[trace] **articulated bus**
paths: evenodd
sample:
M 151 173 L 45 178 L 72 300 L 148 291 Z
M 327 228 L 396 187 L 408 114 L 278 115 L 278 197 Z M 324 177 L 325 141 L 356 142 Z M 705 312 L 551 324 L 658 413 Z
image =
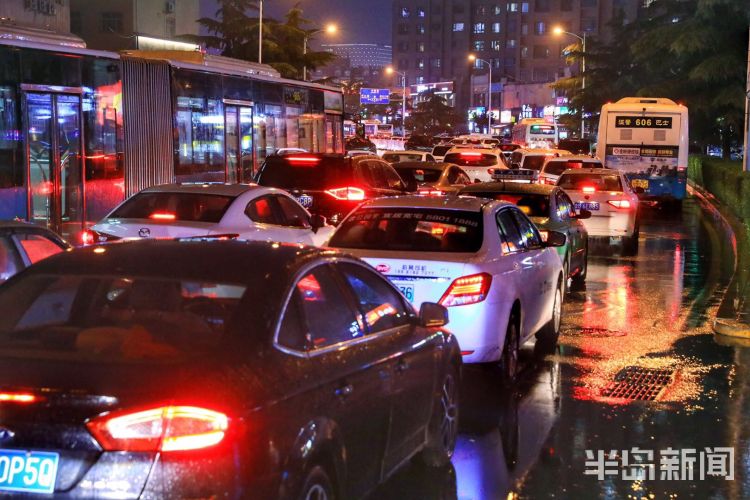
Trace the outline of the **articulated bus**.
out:
M 648 98 L 630 97 L 602 107 L 598 133 L 597 154 L 606 167 L 622 170 L 639 193 L 640 198 L 676 204 L 680 204 L 686 195 L 688 150 L 688 108 L 667 98 Z
M 81 231 L 101 218 L 127 197 L 150 185 L 175 182 L 250 182 L 266 156 L 283 147 L 298 147 L 315 152 L 343 152 L 343 97 L 340 89 L 283 79 L 272 67 L 190 51 L 129 51 L 118 53 L 90 50 L 79 37 L 40 30 L 0 25 L 0 215 L 0 219 L 27 220 L 52 229 L 74 243 Z
M 514 125 L 512 132 L 512 142 L 526 148 L 554 148 L 559 139 L 559 130 L 557 124 L 549 122 L 541 118 L 524 118 L 518 124 Z

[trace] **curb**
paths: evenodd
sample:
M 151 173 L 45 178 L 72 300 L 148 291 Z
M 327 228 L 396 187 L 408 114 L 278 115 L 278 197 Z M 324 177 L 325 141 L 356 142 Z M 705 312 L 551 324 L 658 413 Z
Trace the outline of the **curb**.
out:
M 725 212 L 718 201 L 714 196 L 690 181 L 688 188 L 691 194 L 700 200 L 702 205 L 731 232 L 731 245 L 734 257 L 734 268 L 730 283 L 724 292 L 719 310 L 713 324 L 713 331 L 720 336 L 744 339 L 750 339 L 750 325 L 726 314 L 727 309 L 734 311 L 733 303 L 736 301 L 734 295 L 739 262 L 738 247 L 735 228 L 739 222 L 735 220 L 734 216 Z

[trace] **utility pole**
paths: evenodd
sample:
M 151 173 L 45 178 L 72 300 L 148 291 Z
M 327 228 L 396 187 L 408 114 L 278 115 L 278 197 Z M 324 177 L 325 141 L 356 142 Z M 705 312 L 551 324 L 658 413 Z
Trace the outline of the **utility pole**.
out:
M 747 172 L 750 170 L 750 166 L 748 158 L 750 143 L 750 37 L 749 35 L 748 42 L 747 72 L 746 75 L 746 92 L 745 113 L 744 134 L 743 157 L 743 171 Z

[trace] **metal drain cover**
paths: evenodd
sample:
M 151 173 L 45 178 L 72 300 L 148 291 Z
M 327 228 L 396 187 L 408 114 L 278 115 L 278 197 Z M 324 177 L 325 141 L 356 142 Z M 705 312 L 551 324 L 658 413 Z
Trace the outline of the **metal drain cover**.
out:
M 674 381 L 675 371 L 670 369 L 657 369 L 634 366 L 628 366 L 621 370 L 615 377 L 613 382 L 602 391 L 601 396 L 609 398 L 648 401 L 656 401 L 661 395 L 666 387 Z

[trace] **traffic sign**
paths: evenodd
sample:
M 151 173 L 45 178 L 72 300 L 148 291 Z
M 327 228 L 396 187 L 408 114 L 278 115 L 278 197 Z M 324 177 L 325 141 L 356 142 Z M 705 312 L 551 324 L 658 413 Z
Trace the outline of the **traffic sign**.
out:
M 363 88 L 360 91 L 360 103 L 365 105 L 370 104 L 389 104 L 390 100 L 390 93 L 389 89 Z

